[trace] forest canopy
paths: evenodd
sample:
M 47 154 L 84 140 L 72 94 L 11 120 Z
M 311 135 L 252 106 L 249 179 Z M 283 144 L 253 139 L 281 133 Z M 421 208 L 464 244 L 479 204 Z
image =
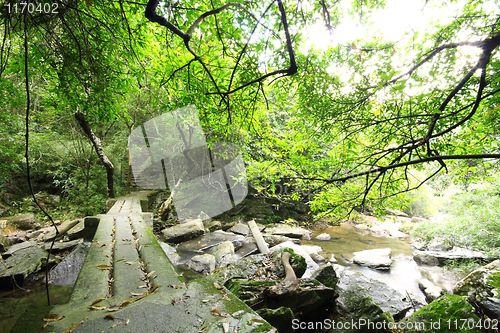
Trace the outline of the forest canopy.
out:
M 20 3 L 16 0 L 3 0 L 0 10 L 0 152 L 0 184 L 7 192 L 22 193 L 27 190 L 25 152 L 27 139 L 33 178 L 53 191 L 76 197 L 114 196 L 125 188 L 128 154 L 125 139 L 134 127 L 160 114 L 191 104 L 196 105 L 208 141 L 226 140 L 241 146 L 250 183 L 264 195 L 305 201 L 320 215 L 342 215 L 356 208 L 391 206 L 401 208 L 408 203 L 402 195 L 445 171 L 464 181 L 489 176 L 498 168 L 500 129 L 500 10 L 498 1 L 410 1 L 412 13 L 403 13 L 401 18 L 388 15 L 397 1 L 292 0 L 264 1 L 145 1 L 57 0 Z M 401 26 L 405 16 L 427 18 L 428 25 L 409 20 Z M 381 20 L 395 33 L 388 34 L 379 30 Z M 347 26 L 364 34 L 347 33 Z

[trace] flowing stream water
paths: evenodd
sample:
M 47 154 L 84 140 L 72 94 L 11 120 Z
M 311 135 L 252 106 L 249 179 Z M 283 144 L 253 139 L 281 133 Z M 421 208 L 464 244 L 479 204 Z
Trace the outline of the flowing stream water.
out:
M 427 278 L 444 289 L 450 290 L 456 280 L 452 274 L 443 272 L 441 268 L 422 265 L 419 265 L 411 259 L 413 252 L 408 239 L 393 238 L 375 235 L 368 230 L 358 229 L 350 224 L 343 224 L 339 226 L 331 226 L 321 231 L 317 230 L 313 230 L 313 235 L 311 240 L 307 241 L 302 241 L 302 245 L 315 245 L 320 246 L 324 251 L 319 253 L 329 258 L 328 254 L 333 254 L 340 265 L 353 272 L 360 272 L 366 276 L 384 282 L 395 289 L 406 295 L 407 292 L 424 297 L 418 286 L 419 279 Z M 391 248 L 394 260 L 389 271 L 383 271 L 357 265 L 352 263 L 353 255 L 354 252 L 382 248 Z M 315 237 L 322 233 L 326 233 L 331 236 L 331 240 L 325 241 L 317 240 Z

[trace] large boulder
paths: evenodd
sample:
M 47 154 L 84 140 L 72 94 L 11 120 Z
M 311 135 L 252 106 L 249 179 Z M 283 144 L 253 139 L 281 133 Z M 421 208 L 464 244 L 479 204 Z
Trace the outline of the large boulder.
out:
M 242 223 L 238 223 L 229 229 L 229 231 L 240 235 L 247 236 L 250 234 L 250 230 L 247 224 Z
M 381 270 L 389 270 L 393 260 L 391 257 L 391 248 L 385 248 L 383 249 L 379 249 L 367 250 L 353 253 L 354 255 L 353 262 L 359 265 Z
M 207 274 L 211 272 L 215 269 L 215 258 L 213 255 L 209 254 L 205 254 L 201 255 L 197 255 L 191 258 L 186 264 L 188 267 L 201 274 Z
M 203 224 L 200 219 L 196 219 L 162 230 L 163 241 L 170 243 L 178 243 L 186 241 L 201 235 L 205 233 L 205 229 Z
M 335 270 L 332 264 L 330 263 L 328 264 L 322 265 L 318 270 L 313 273 L 312 278 L 315 279 L 320 282 L 327 287 L 334 289 L 336 289 L 339 279 Z
M 442 288 L 434 284 L 430 281 L 427 279 L 421 279 L 418 284 L 421 291 L 422 291 L 425 296 L 426 301 L 429 303 L 438 298 L 444 294 L 444 292 Z
M 0 289 L 10 288 L 23 285 L 24 281 L 29 275 L 38 271 L 45 267 L 47 260 L 48 252 L 36 246 L 31 246 L 14 252 L 0 267 Z M 55 256 L 50 256 L 49 265 L 56 263 Z
M 335 289 L 329 288 L 325 286 L 318 281 L 313 279 L 299 279 L 299 286 L 296 292 L 279 297 L 271 297 L 268 292 L 270 288 L 278 284 L 280 280 L 249 280 L 237 278 L 227 280 L 225 286 L 234 294 L 254 309 L 262 308 L 264 305 L 272 309 L 283 307 L 288 307 L 297 315 L 315 314 L 319 311 L 324 311 L 327 304 L 334 302 L 337 296 Z
M 353 273 L 345 270 L 340 273 L 340 280 L 338 284 L 338 288 L 341 295 L 353 286 L 358 286 L 357 289 L 366 291 L 368 296 L 385 312 L 389 312 L 394 319 L 398 320 L 404 317 L 408 311 L 413 307 L 408 297 L 403 295 L 398 291 L 378 280 L 369 278 L 359 272 Z
M 497 260 L 489 264 L 472 272 L 462 280 L 457 283 L 453 288 L 453 293 L 457 295 L 466 296 L 473 299 L 483 310 L 490 318 L 495 318 L 500 319 L 500 260 Z
M 285 237 L 296 238 L 306 240 L 310 240 L 312 236 L 312 232 L 306 229 L 298 227 L 286 225 L 284 224 L 279 224 L 266 228 L 266 233 L 276 235 L 287 236 Z
M 476 325 L 480 323 L 480 320 L 474 312 L 474 308 L 469 303 L 466 297 L 446 294 L 437 299 L 414 313 L 404 322 L 397 325 L 405 328 L 404 332 L 409 333 L 424 332 L 433 333 L 444 332 L 442 333 L 452 332 L 475 333 L 481 332 Z
M 292 320 L 294 319 L 294 315 L 292 310 L 287 307 L 280 307 L 276 309 L 263 308 L 258 310 L 257 313 L 274 327 L 281 333 L 292 333 L 294 332 Z
M 330 234 L 326 233 L 323 233 L 317 236 L 316 237 L 317 240 L 327 241 L 331 239 L 331 238 Z
M 271 253 L 272 252 L 278 253 L 282 251 L 287 248 L 291 249 L 298 255 L 302 256 L 305 260 L 307 265 L 307 269 L 303 275 L 297 275 L 297 277 L 307 278 L 311 277 L 313 272 L 317 270 L 319 266 L 302 247 L 302 246 L 295 244 L 292 242 L 287 241 L 287 242 L 282 243 L 269 249 Z
M 456 247 L 455 247 L 450 251 L 443 252 L 441 251 L 414 251 L 413 256 L 414 259 L 418 264 L 435 265 L 443 266 L 447 263 L 451 261 L 473 260 L 478 261 L 485 261 L 490 260 L 485 252 L 472 250 Z
M 2 253 L 2 258 L 5 259 L 9 258 L 11 256 L 18 251 L 24 250 L 31 247 L 35 247 L 37 245 L 36 242 L 32 241 L 26 241 L 24 242 L 18 243 L 11 246 L 8 249 L 5 253 Z
M 212 247 L 228 241 L 232 242 L 234 246 L 235 250 L 241 248 L 245 243 L 245 237 L 241 235 L 236 235 L 229 232 L 225 232 L 221 230 L 217 230 L 210 233 L 205 234 L 202 236 L 179 244 L 178 249 L 180 251 L 204 251 Z
M 357 325 L 342 326 L 342 332 L 387 332 L 387 330 L 395 325 L 394 320 L 390 312 L 382 309 L 363 286 L 355 284 L 342 293 L 337 300 L 337 302 L 344 315 L 342 321 L 345 323 L 357 323 Z M 369 324 L 373 326 L 368 327 Z
M 277 235 L 262 234 L 263 237 L 265 242 L 267 243 L 269 247 L 273 247 L 282 243 L 289 241 L 299 245 L 301 244 L 301 240 L 296 238 L 290 238 L 285 236 Z
M 26 230 L 37 229 L 41 228 L 41 224 L 37 221 L 35 215 L 30 213 L 31 214 L 23 214 L 17 215 L 10 217 L 4 217 L 0 218 L 0 225 L 4 225 L 6 226 L 10 225 L 22 230 Z
M 231 241 L 227 241 L 211 248 L 207 251 L 208 253 L 213 255 L 215 259 L 215 266 L 218 267 L 226 265 L 233 262 L 234 260 L 234 246 L 232 242 Z

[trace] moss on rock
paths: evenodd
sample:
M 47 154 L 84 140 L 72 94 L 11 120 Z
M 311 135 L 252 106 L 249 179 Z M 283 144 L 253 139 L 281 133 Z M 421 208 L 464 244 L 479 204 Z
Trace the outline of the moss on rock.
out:
M 468 322 L 479 323 L 479 317 L 474 313 L 474 309 L 464 296 L 446 294 L 442 296 L 416 312 L 405 322 L 405 333 L 419 332 L 424 331 L 429 333 L 448 332 L 481 332 L 481 330 L 467 325 Z

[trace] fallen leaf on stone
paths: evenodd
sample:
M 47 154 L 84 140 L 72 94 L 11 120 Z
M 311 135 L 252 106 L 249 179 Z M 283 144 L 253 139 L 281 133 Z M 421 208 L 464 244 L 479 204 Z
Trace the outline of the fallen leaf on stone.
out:
M 92 310 L 102 310 L 106 309 L 106 307 L 102 307 L 90 306 L 89 309 Z
M 223 322 L 222 326 L 223 326 L 224 333 L 228 333 L 229 331 L 229 323 L 227 322 Z
M 103 245 L 99 246 L 99 248 L 105 247 L 107 245 L 105 244 L 101 244 Z
M 144 294 L 142 293 L 136 293 L 128 292 L 133 296 L 141 296 Z
M 126 262 L 126 259 L 120 259 L 115 262 Z
M 108 270 L 113 268 L 112 266 L 104 265 L 100 265 L 96 267 L 99 269 L 104 270 Z
M 110 327 L 111 328 L 113 328 L 118 326 L 123 322 L 119 322 L 115 324 Z
M 128 317 L 125 323 L 125 325 L 128 325 L 130 321 L 130 317 L 129 319 Z
M 216 282 L 214 282 L 214 287 L 218 289 L 222 289 L 222 287 Z
M 241 311 L 238 311 L 232 314 L 233 318 L 234 317 L 238 316 L 244 313 L 246 311 L 242 310 L 239 310 Z
M 154 271 L 151 272 L 146 275 L 146 278 L 148 278 L 154 274 L 156 272 Z
M 211 313 L 215 316 L 221 316 L 221 313 L 216 309 L 211 309 Z
M 91 303 L 91 307 L 92 306 L 98 303 L 103 300 L 105 300 L 105 298 L 100 298 L 98 299 L 97 299 Z
M 48 314 L 50 315 L 46 315 L 43 319 L 43 321 L 47 322 L 51 322 L 60 320 L 66 317 L 63 316 L 58 314 Z
M 172 288 L 177 289 L 181 289 L 184 288 L 180 285 L 170 285 Z
M 67 328 L 63 331 L 61 332 L 64 333 L 70 333 L 76 328 L 84 322 L 82 321 L 80 321 L 80 322 L 72 324 L 72 325 Z
M 115 318 L 113 315 L 109 314 L 105 316 L 105 320 L 106 319 L 114 320 Z
M 252 319 L 248 321 L 251 323 L 256 323 L 256 325 L 263 325 L 265 322 L 263 320 L 257 319 Z

